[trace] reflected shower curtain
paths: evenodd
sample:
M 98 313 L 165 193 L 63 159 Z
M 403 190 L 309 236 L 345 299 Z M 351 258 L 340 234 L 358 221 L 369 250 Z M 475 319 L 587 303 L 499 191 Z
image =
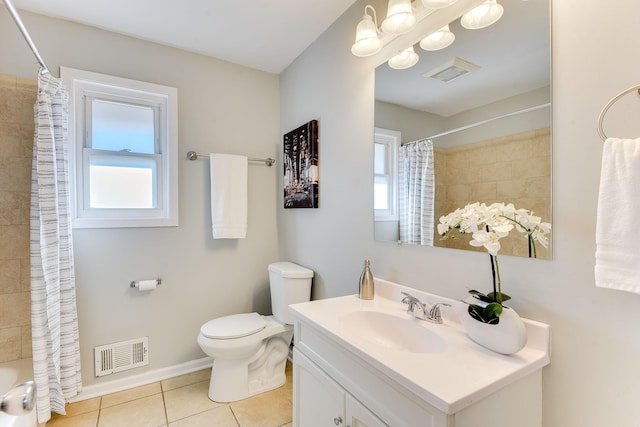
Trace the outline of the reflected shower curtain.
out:
M 67 108 L 68 94 L 61 81 L 49 73 L 40 71 L 38 78 L 38 93 L 35 107 L 35 129 L 32 170 L 30 229 L 32 334 L 34 378 L 37 388 L 37 412 L 39 424 L 48 421 L 51 411 L 65 414 L 65 402 L 79 393 L 81 389 L 79 340 L 76 304 L 74 266 L 70 216 L 67 162 L 68 138 L 67 132 L 68 114 Z
M 433 245 L 434 229 L 434 199 L 435 187 L 433 149 L 432 141 L 424 139 L 401 145 L 399 152 L 399 198 L 400 242 L 409 244 Z

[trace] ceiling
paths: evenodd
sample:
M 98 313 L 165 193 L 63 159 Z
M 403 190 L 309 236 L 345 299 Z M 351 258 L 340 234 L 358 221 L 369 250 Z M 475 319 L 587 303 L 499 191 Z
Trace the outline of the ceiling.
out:
M 225 60 L 245 66 L 273 73 L 280 73 L 327 29 L 337 18 L 353 4 L 355 0 L 147 0 L 12 0 L 15 8 L 71 21 Z
M 376 99 L 413 109 L 447 117 L 500 100 L 549 86 L 550 82 L 550 13 L 548 0 L 499 0 L 504 9 L 504 14 L 498 22 L 486 28 L 478 30 L 465 30 L 456 19 L 449 27 L 457 37 L 452 45 L 440 51 L 426 52 L 416 44 L 415 50 L 420 56 L 419 62 L 411 68 L 404 70 L 393 70 L 385 62 L 376 69 Z M 431 78 L 426 78 L 421 75 L 452 59 L 455 56 L 480 66 L 479 70 L 445 83 Z
M 12 0 L 16 8 L 80 23 L 229 61 L 244 66 L 278 74 L 288 66 L 357 0 L 63 0 Z M 416 50 L 421 57 L 417 65 L 407 70 L 391 70 L 385 62 L 376 71 L 376 99 L 447 117 L 492 102 L 549 85 L 550 55 L 549 0 L 499 0 L 505 11 L 503 16 L 495 25 L 479 30 L 464 30 L 457 20 L 450 25 L 457 39 L 449 48 L 434 52 L 425 52 L 416 45 Z M 480 70 L 447 83 L 425 78 L 421 74 L 449 60 L 456 56 L 481 66 Z M 353 40 L 344 40 L 345 46 L 349 47 Z

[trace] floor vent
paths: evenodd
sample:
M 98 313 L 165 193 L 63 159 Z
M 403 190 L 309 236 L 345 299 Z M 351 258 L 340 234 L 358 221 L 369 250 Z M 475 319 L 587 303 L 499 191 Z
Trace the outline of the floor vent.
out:
M 95 375 L 98 377 L 142 366 L 148 365 L 148 337 L 144 337 L 136 339 L 95 347 Z

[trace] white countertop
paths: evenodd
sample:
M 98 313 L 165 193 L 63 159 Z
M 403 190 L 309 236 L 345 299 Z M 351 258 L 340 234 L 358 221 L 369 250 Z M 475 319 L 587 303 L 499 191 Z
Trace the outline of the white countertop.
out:
M 376 278 L 376 294 L 373 300 L 362 300 L 355 295 L 326 299 L 291 305 L 290 310 L 298 320 L 314 326 L 342 347 L 363 360 L 417 396 L 446 414 L 453 414 L 504 387 L 550 363 L 550 327 L 545 324 L 524 319 L 527 329 L 528 338 L 526 347 L 514 355 L 506 356 L 490 351 L 477 344 L 467 337 L 457 316 L 462 303 Z M 446 348 L 439 352 L 425 353 L 414 353 L 381 346 L 345 327 L 342 315 L 356 310 L 379 311 L 412 318 L 421 327 L 427 328 L 439 335 L 447 342 Z M 436 324 L 416 319 L 406 312 L 406 306 L 400 302 L 403 290 L 430 304 L 443 301 L 452 304 L 452 308 L 442 307 L 443 324 Z

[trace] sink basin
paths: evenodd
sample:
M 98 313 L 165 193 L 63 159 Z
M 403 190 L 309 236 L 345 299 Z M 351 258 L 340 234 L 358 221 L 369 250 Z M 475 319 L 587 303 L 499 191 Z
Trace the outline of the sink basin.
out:
M 424 321 L 406 316 L 403 317 L 384 312 L 365 310 L 359 310 L 346 313 L 340 317 L 340 322 L 344 329 L 359 338 L 382 347 L 403 352 L 418 353 L 437 353 L 445 351 L 447 347 L 446 341 L 436 333 L 425 327 Z

